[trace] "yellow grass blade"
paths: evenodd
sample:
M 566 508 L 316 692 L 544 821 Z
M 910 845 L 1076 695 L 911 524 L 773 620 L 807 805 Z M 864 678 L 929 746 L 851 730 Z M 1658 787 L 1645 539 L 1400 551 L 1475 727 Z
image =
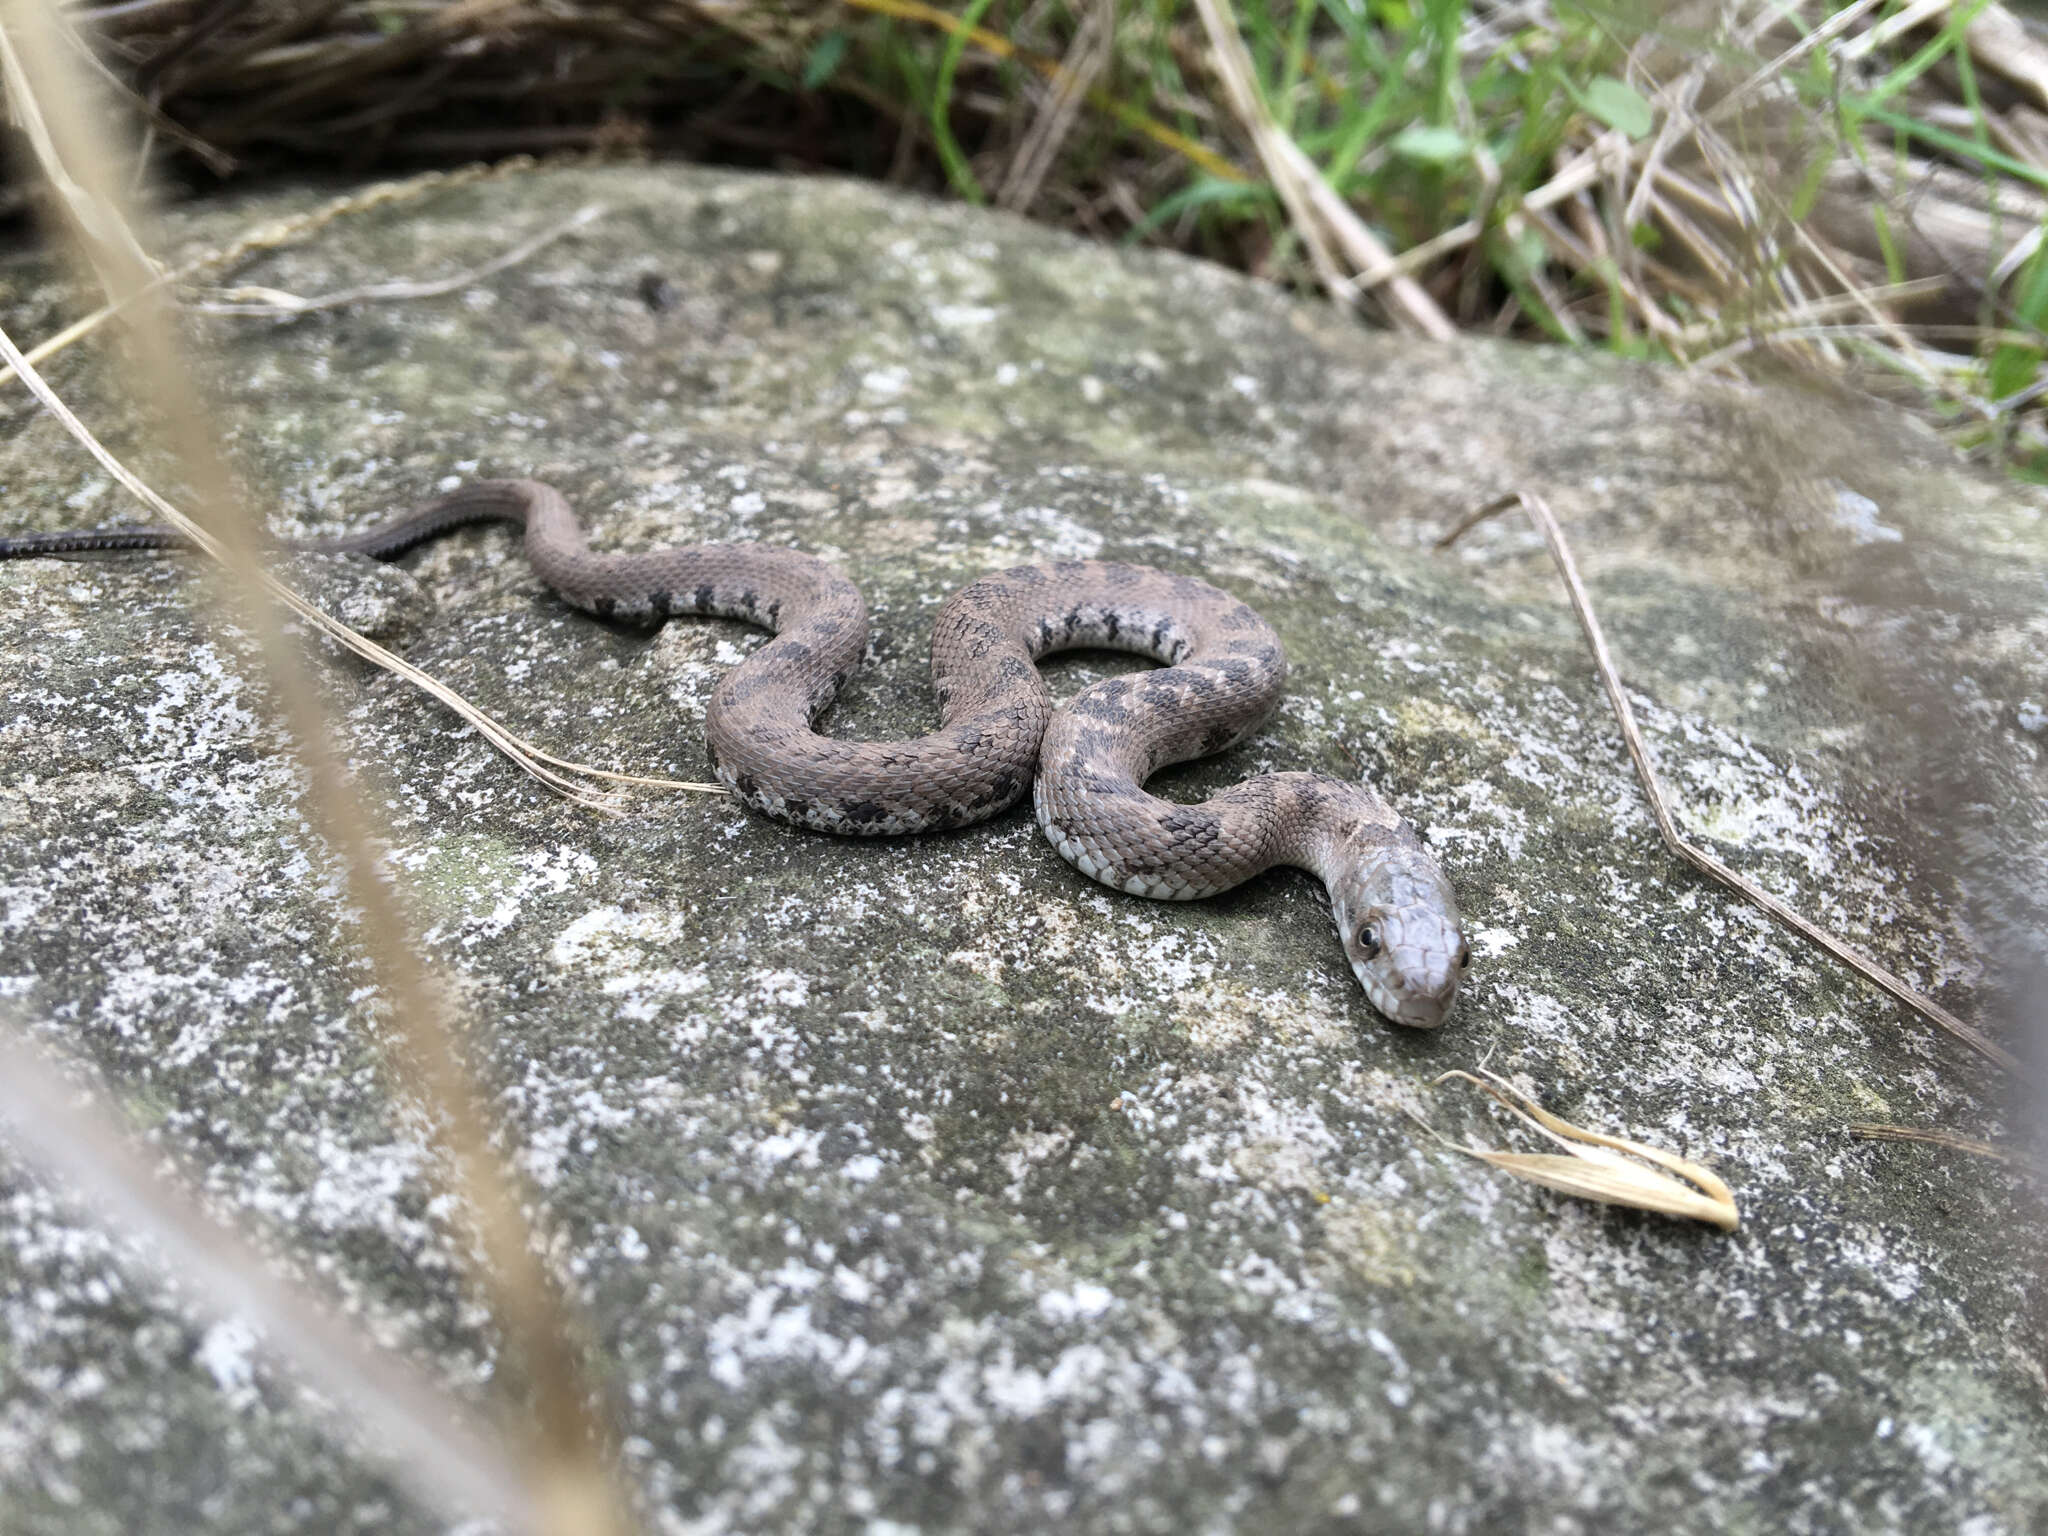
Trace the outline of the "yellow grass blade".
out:
M 1646 1168 L 1617 1160 L 1616 1166 L 1602 1167 L 1572 1155 L 1515 1153 L 1464 1147 L 1460 1149 L 1512 1175 L 1569 1196 L 1708 1222 L 1729 1231 L 1736 1230 L 1739 1218 L 1733 1203 L 1714 1200 Z
M 1472 1083 L 1546 1138 L 1565 1148 L 1565 1153 L 1521 1153 L 1482 1148 L 1445 1137 L 1416 1114 L 1417 1123 L 1444 1144 L 1524 1180 L 1578 1198 L 1703 1221 L 1732 1232 L 1739 1226 L 1739 1213 L 1730 1188 L 1707 1168 L 1663 1149 L 1574 1125 L 1548 1112 L 1500 1078 L 1482 1070 L 1480 1074 L 1452 1070 L 1435 1079 L 1435 1086 L 1454 1079 Z

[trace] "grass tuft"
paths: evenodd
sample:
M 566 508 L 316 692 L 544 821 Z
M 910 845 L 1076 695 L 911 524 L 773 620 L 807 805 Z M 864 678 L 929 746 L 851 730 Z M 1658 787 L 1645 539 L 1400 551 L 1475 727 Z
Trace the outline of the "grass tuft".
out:
M 74 5 L 134 103 L 144 152 L 196 182 L 252 170 L 373 167 L 619 144 L 731 163 L 850 172 L 1008 208 L 1097 237 L 1169 246 L 1302 288 L 1322 287 L 1383 320 L 1434 334 L 1451 325 L 1726 370 L 1789 362 L 1923 410 L 1958 445 L 2031 478 L 2048 478 L 2043 387 L 2048 297 L 2039 233 L 2048 210 L 2048 22 L 1991 0 L 1744 0 L 1712 10 L 1617 0 L 1257 0 L 1214 5 L 1245 57 L 1241 90 L 1196 0 L 735 0 L 719 6 L 507 0 L 140 6 Z

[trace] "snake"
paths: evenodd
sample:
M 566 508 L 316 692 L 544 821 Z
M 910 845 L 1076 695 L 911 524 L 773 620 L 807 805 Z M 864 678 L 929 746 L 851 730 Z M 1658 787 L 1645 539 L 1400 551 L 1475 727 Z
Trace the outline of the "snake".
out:
M 289 548 L 390 560 L 459 526 L 496 521 L 519 527 L 530 566 L 561 599 L 602 619 L 648 627 L 682 615 L 738 619 L 772 634 L 717 683 L 705 710 L 704 734 L 715 776 L 753 811 L 810 829 L 848 836 L 905 835 L 984 822 L 1031 792 L 1038 825 L 1060 855 L 1091 879 L 1133 895 L 1176 902 L 1214 896 L 1280 864 L 1305 868 L 1323 882 L 1349 966 L 1373 1007 L 1401 1025 L 1434 1028 L 1448 1017 L 1471 956 L 1450 882 L 1420 836 L 1367 784 L 1314 772 L 1259 773 L 1193 805 L 1164 800 L 1143 787 L 1159 769 L 1235 747 L 1269 718 L 1283 695 L 1289 666 L 1278 633 L 1251 607 L 1197 577 L 1111 560 L 1052 560 L 989 573 L 953 592 L 934 619 L 929 660 L 941 727 L 916 739 L 859 742 L 819 733 L 815 726 L 865 656 L 871 629 L 860 589 L 830 562 L 795 549 L 752 543 L 708 543 L 629 553 L 594 552 L 567 498 L 539 480 L 476 481 L 364 532 L 280 543 Z M 186 544 L 173 529 L 131 526 L 0 538 L 0 559 L 168 549 Z M 1096 680 L 1057 709 L 1037 661 L 1079 647 L 1128 651 L 1162 663 L 1159 668 Z

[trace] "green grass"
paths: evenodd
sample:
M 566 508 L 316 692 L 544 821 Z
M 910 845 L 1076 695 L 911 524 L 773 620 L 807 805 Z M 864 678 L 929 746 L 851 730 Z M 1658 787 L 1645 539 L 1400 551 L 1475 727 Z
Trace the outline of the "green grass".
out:
M 1900 307 L 1892 334 L 1872 337 L 1873 317 L 1852 304 L 1834 310 L 1840 334 L 1782 325 L 1803 303 L 1929 276 L 1912 196 L 1868 196 L 1859 231 L 1844 232 L 1839 199 L 1821 195 L 1831 165 L 1893 170 L 1931 161 L 1979 180 L 1989 198 L 2048 191 L 2048 167 L 2004 145 L 1965 31 L 1987 0 L 1963 4 L 1936 28 L 1901 34 L 1857 60 L 1844 53 L 1887 9 L 1787 63 L 1773 87 L 1715 121 L 1716 148 L 1703 156 L 1690 125 L 1672 131 L 1668 162 L 1722 203 L 1716 212 L 1651 203 L 1629 218 L 1617 184 L 1604 179 L 1546 214 L 1524 205 L 1602 131 L 1646 148 L 1667 130 L 1657 92 L 1703 61 L 1702 106 L 1817 30 L 1839 8 L 1812 4 L 1759 41 L 1662 29 L 1651 11 L 1556 5 L 1515 26 L 1467 0 L 1250 0 L 1235 12 L 1268 112 L 1391 250 L 1401 253 L 1472 220 L 1484 231 L 1415 274 L 1458 325 L 1678 361 L 1775 351 L 1935 412 L 1962 445 L 2000 455 L 2022 474 L 2048 471 L 2039 404 L 2048 320 L 2048 264 L 2038 255 L 1998 281 L 1992 267 L 2031 222 L 2021 218 L 1977 265 L 1957 268 L 1936 336 Z M 1114 47 L 1032 213 L 1128 241 L 1168 244 L 1313 289 L 1316 279 L 1281 199 L 1206 64 L 1206 39 L 1187 0 L 1130 0 L 1119 7 Z M 867 101 L 897 103 L 954 195 L 986 202 L 1043 97 L 1042 79 L 1079 27 L 1083 7 L 974 0 L 948 22 L 832 7 L 803 72 L 812 90 L 857 89 Z M 993 60 L 964 27 L 1004 40 L 1011 57 Z M 1829 269 L 1846 244 L 1868 246 L 1864 258 Z M 1175 139 L 1208 151 L 1206 164 L 1172 147 Z
M 1724 369 L 1790 361 L 1925 410 L 1961 445 L 2033 476 L 2048 474 L 2042 395 L 2048 276 L 2021 242 L 2048 210 L 2048 149 L 2019 111 L 2048 76 L 2048 30 L 1969 0 L 1913 29 L 1890 24 L 1903 0 L 1846 15 L 1841 0 L 1741 0 L 1741 12 L 1614 0 L 1233 0 L 1224 34 L 1242 41 L 1262 109 L 1391 253 L 1415 252 L 1398 308 L 1382 286 L 1360 301 L 1370 317 L 1456 326 Z M 278 0 L 196 21 L 170 6 L 132 16 L 107 62 L 146 89 L 160 116 L 221 152 L 215 160 L 172 132 L 157 139 L 189 163 L 282 169 L 487 156 L 551 145 L 623 141 L 715 160 L 860 174 L 1015 211 L 1101 239 L 1167 245 L 1309 290 L 1321 284 L 1316 263 L 1222 83 L 1195 0 L 743 0 L 714 8 L 622 7 L 557 0 L 540 13 L 471 18 L 450 0 L 373 11 L 347 5 L 296 36 L 290 80 L 281 87 L 265 40 Z M 2031 24 L 2033 86 L 2015 86 L 1977 23 Z M 1628 158 L 1560 196 L 1556 178 L 1605 134 Z M 1989 232 L 1939 249 L 1928 238 L 1952 214 Z M 1112 15 L 1106 46 L 1084 42 Z

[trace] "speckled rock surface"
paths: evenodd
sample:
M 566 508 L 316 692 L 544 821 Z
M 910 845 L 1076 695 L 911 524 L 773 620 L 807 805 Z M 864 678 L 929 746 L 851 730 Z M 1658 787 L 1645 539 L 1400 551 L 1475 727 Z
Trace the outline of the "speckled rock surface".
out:
M 564 487 L 608 546 L 725 537 L 792 541 L 842 561 L 868 590 L 879 640 L 835 720 L 862 735 L 924 727 L 923 626 L 946 591 L 980 570 L 1037 556 L 1118 556 L 1203 573 L 1271 616 L 1296 662 L 1288 706 L 1251 744 L 1167 781 L 1188 796 L 1258 768 L 1364 768 L 1430 835 L 1459 884 L 1479 955 L 1459 1016 L 1433 1036 L 1388 1027 L 1356 995 L 1317 890 L 1291 871 L 1198 906 L 1159 906 L 1092 887 L 1056 859 L 1026 815 L 919 842 L 843 843 L 753 820 L 722 799 L 637 797 L 611 822 L 556 802 L 401 685 L 328 655 L 321 672 L 437 964 L 457 979 L 497 1111 L 592 1329 L 629 1479 L 659 1532 L 2030 1531 L 2048 1524 L 2045 1254 L 2024 1186 L 1995 1165 L 1845 1139 L 1856 1119 L 1999 1129 L 2000 1083 L 1662 853 L 1549 565 L 1525 529 L 1502 522 L 1445 557 L 1428 540 L 1463 509 L 1519 484 L 1546 491 L 1570 526 L 1687 823 L 1739 864 L 1974 1016 L 2013 1001 L 1997 978 L 2042 926 L 2048 531 L 2042 501 L 1966 472 L 1897 418 L 1819 398 L 1499 345 L 1437 350 L 1367 335 L 1221 272 L 849 186 L 637 169 L 517 178 L 350 222 L 245 274 L 302 293 L 471 266 L 588 200 L 608 210 L 580 234 L 459 296 L 280 323 L 202 320 L 237 461 L 288 531 L 339 529 L 473 473 L 541 474 Z M 219 1208 L 238 1212 L 459 1391 L 483 1395 L 495 1358 L 413 1119 L 383 1087 L 375 998 L 244 645 L 216 625 L 191 561 L 0 565 L 0 1003 L 101 1082 Z M 245 1331 L 198 1325 L 84 1213 L 11 1161 L 0 1165 L 0 1523 L 9 1533 L 435 1529 L 440 1524 L 253 1354 Z M 293 566 L 328 601 L 559 752 L 614 765 L 703 776 L 698 720 L 712 680 L 753 641 L 735 624 L 609 629 L 552 601 L 502 532 L 481 531 L 386 568 Z M 1746 1217 L 1735 1236 L 1555 1200 L 1429 1142 L 1402 1112 L 1501 1137 L 1431 1075 L 1485 1060 L 1570 1117 L 1714 1161 Z M 12 530 L 131 515 L 56 427 L 8 394 L 0 518 Z M 0 268 L 15 335 L 54 330 L 62 296 L 22 257 Z M 103 363 L 74 350 L 54 380 L 125 448 Z M 181 217 L 176 239 L 209 244 L 280 205 L 244 202 Z M 1126 662 L 1091 656 L 1059 664 L 1058 689 Z

